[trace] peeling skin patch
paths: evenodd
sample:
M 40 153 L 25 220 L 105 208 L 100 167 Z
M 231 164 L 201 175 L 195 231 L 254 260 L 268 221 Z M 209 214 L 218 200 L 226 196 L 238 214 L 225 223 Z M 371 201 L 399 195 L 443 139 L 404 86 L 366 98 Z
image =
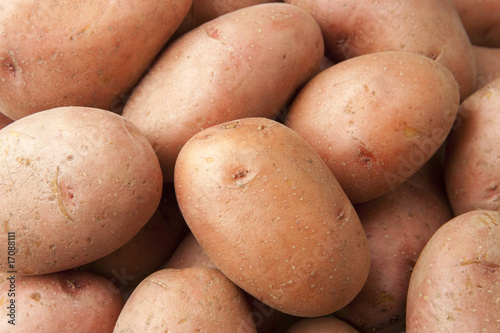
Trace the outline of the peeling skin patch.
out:
M 64 204 L 60 190 L 60 187 L 58 182 L 58 178 L 60 173 L 59 166 L 58 166 L 56 170 L 56 173 L 51 187 L 53 195 L 55 195 L 58 203 L 60 212 L 65 216 L 71 221 L 74 222 L 73 218 L 71 217 Z
M 168 286 L 160 281 L 155 280 L 151 279 L 147 280 L 153 283 L 158 285 L 163 288 L 168 288 Z
M 408 126 L 406 127 L 405 128 L 403 132 L 405 137 L 406 138 L 412 138 L 420 136 L 422 133 L 416 129 Z
M 16 75 L 17 69 L 15 65 L 11 62 L 7 62 L 9 61 L 5 62 L 4 61 L 3 66 L 4 69 L 10 76 L 15 77 Z
M 62 279 L 61 281 L 60 279 L 60 284 L 63 291 L 63 292 L 67 294 L 73 298 L 79 292 L 85 289 L 85 285 L 80 282 L 76 280 L 70 279 Z

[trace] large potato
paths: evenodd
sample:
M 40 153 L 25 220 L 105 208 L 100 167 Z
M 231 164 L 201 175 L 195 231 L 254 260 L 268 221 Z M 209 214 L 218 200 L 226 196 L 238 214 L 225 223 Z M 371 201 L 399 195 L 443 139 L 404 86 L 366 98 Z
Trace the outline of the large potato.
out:
M 360 290 L 366 279 L 369 267 L 369 252 L 366 236 L 354 209 L 332 173 L 321 159 L 300 136 L 282 124 L 265 118 L 246 118 L 208 128 L 193 136 L 182 149 L 176 162 L 174 182 L 180 208 L 189 227 L 207 254 L 220 270 L 245 291 L 271 307 L 291 315 L 308 317 L 326 315 L 348 304 Z
M 430 159 L 444 141 L 454 122 L 459 104 L 459 93 L 457 83 L 447 68 L 434 60 L 408 52 L 387 51 L 369 54 L 349 59 L 328 68 L 309 81 L 291 104 L 285 123 L 309 142 L 330 168 L 353 204 L 368 201 L 389 192 L 409 178 Z
M 462 22 L 467 33 L 472 43 L 479 46 L 500 47 L 500 2 L 497 0 L 453 0 L 456 6 Z
M 175 160 L 183 144 L 192 136 L 203 129 L 219 123 L 250 116 L 275 117 L 284 106 L 296 89 L 318 71 L 323 54 L 323 41 L 319 27 L 310 15 L 298 7 L 280 3 L 256 5 L 237 10 L 212 20 L 177 39 L 162 55 L 133 92 L 124 108 L 123 115 L 138 126 L 147 136 L 159 157 L 165 181 L 172 181 Z
M 81 1 L 75 0 L 41 1 L 27 0 L 3 0 L 0 9 L 0 81 L 0 111 L 14 120 L 39 111 L 62 106 L 86 106 L 112 110 L 140 78 L 182 21 L 191 4 L 191 0 L 144 0 L 140 1 L 124 0 L 120 1 L 94 0 Z
M 500 332 L 500 213 L 496 211 L 477 210 L 462 214 L 444 224 L 432 237 L 423 250 L 414 268 L 409 284 L 406 326 L 407 332 Z
M 0 286 L 0 303 L 4 312 L 0 325 L 0 331 L 4 333 L 19 332 L 63 332 L 86 333 L 92 332 L 111 333 L 125 302 L 117 289 L 106 279 L 93 273 L 65 271 L 46 275 L 26 276 L 17 276 L 9 275 L 9 279 Z
M 496 79 L 486 86 L 477 91 L 461 104 L 455 127 L 451 132 L 447 141 L 446 151 L 445 176 L 449 199 L 456 215 L 475 209 L 500 210 L 500 134 L 499 130 L 500 122 L 499 112 L 500 108 L 500 79 Z
M 131 239 L 149 220 L 158 206 L 161 196 L 163 183 L 158 159 L 146 138 L 134 125 L 119 115 L 105 110 L 82 107 L 62 107 L 39 112 L 20 119 L 0 130 L 0 151 L 2 156 L 0 166 L 0 221 L 1 225 L 0 244 L 7 244 L 8 231 L 15 234 L 15 251 L 9 257 L 15 257 L 15 268 L 19 274 L 42 274 L 68 269 L 93 261 L 114 251 Z M 4 245 L 0 250 L 0 271 L 8 271 L 8 248 Z
M 476 69 L 472 47 L 454 4 L 452 0 L 419 0 L 405 1 L 395 0 L 373 1 L 363 0 L 354 2 L 343 0 L 286 0 L 285 2 L 297 5 L 311 13 L 320 25 L 325 39 L 325 47 L 328 53 L 334 60 L 339 61 L 365 54 L 383 51 L 404 51 L 420 54 L 438 61 L 447 67 L 453 74 L 460 86 L 460 94 L 462 100 L 472 93 L 475 87 Z
M 183 269 L 163 269 L 152 274 L 140 283 L 127 301 L 117 321 L 114 333 L 143 332 L 234 332 L 251 333 L 256 331 L 251 315 L 241 290 L 217 269 L 197 266 Z

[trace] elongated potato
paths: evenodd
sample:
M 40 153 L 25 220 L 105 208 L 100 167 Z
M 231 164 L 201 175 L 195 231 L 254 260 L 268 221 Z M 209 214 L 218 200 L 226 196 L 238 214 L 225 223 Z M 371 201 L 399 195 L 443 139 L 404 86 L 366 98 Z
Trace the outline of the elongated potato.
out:
M 0 243 L 7 244 L 10 233 L 14 235 L 16 244 L 14 254 L 16 271 L 20 274 L 44 274 L 77 267 L 102 257 L 116 250 L 130 240 L 146 223 L 157 209 L 161 196 L 163 184 L 158 160 L 145 136 L 131 123 L 119 115 L 105 110 L 82 107 L 62 107 L 39 112 L 20 119 L 0 130 L 0 148 L 2 162 L 0 166 L 0 224 L 3 231 L 0 235 Z M 8 250 L 5 246 L 0 248 L 0 271 L 10 270 L 8 264 Z
M 369 201 L 389 192 L 409 178 L 429 160 L 446 139 L 457 114 L 459 103 L 459 93 L 457 83 L 448 69 L 434 60 L 408 52 L 387 51 L 369 54 L 349 59 L 328 68 L 309 81 L 291 104 L 285 123 L 304 138 L 325 161 L 352 202 L 357 203 Z
M 500 47 L 500 3 L 496 0 L 454 0 L 455 4 L 464 27 L 471 41 L 474 45 L 490 47 Z
M 175 187 L 180 208 L 190 229 L 215 265 L 241 288 L 266 304 L 284 313 L 307 317 L 326 315 L 348 304 L 360 290 L 366 279 L 369 267 L 369 252 L 366 236 L 352 205 L 331 172 L 322 160 L 300 136 L 282 124 L 265 118 L 246 118 L 211 127 L 193 136 L 181 150 L 175 168 Z
M 147 0 L 139 1 L 125 0 L 119 1 L 97 0 L 86 1 L 66 0 L 51 1 L 17 0 L 3 1 L 0 7 L 0 76 L 2 83 L 0 87 L 0 110 L 12 119 L 17 119 L 39 111 L 62 106 L 84 106 L 113 110 L 115 106 L 137 82 L 180 24 L 190 7 L 192 0 Z
M 486 86 L 477 91 L 461 104 L 455 127 L 448 137 L 446 149 L 445 178 L 449 199 L 456 216 L 468 211 L 477 209 L 500 210 L 500 133 L 498 129 L 500 125 L 499 109 L 500 105 L 500 79 L 497 79 Z
M 440 62 L 452 72 L 460 87 L 460 95 L 462 100 L 472 93 L 475 87 L 476 73 L 474 55 L 471 44 L 459 16 L 453 0 L 419 0 L 405 1 L 395 0 L 373 1 L 363 0 L 354 2 L 343 0 L 286 0 L 285 2 L 293 4 L 305 9 L 312 14 L 320 25 L 325 39 L 325 47 L 329 56 L 337 62 L 365 54 L 384 51 L 404 51 L 423 55 Z
M 409 284 L 406 325 L 407 332 L 500 332 L 500 324 L 500 213 L 496 211 L 477 210 L 462 214 L 444 224 L 427 243 L 415 265 Z
M 232 332 L 252 333 L 256 331 L 251 315 L 241 290 L 217 269 L 198 266 L 184 269 L 163 269 L 152 274 L 140 283 L 127 301 L 116 323 L 114 333 L 137 332 Z
M 165 181 L 172 181 L 175 160 L 183 144 L 196 133 L 215 124 L 250 116 L 275 118 L 298 87 L 316 73 L 323 55 L 323 39 L 318 25 L 310 15 L 298 7 L 280 3 L 254 5 L 219 17 L 182 36 L 165 51 L 131 95 L 122 114 L 139 127 L 147 136 L 159 157 Z

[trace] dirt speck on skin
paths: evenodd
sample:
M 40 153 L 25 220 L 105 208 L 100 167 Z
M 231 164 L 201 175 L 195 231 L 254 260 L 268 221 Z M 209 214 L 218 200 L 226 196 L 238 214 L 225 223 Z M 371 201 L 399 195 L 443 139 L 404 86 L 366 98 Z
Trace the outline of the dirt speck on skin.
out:
M 30 297 L 32 299 L 37 302 L 39 302 L 40 301 L 42 297 L 41 297 L 40 293 L 36 292 L 34 293 L 32 293 Z

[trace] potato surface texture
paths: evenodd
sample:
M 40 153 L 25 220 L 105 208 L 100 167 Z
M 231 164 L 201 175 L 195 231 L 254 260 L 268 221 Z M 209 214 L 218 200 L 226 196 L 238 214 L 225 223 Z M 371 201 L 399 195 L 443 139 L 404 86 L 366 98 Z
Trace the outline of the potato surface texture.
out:
M 430 159 L 444 141 L 451 128 L 458 110 L 459 102 L 458 85 L 448 69 L 436 61 L 408 52 L 387 51 L 360 56 L 339 63 L 321 72 L 307 83 L 291 104 L 285 123 L 304 138 L 325 161 L 332 171 L 351 201 L 357 203 L 369 201 L 389 192 L 409 178 Z
M 191 136 L 204 129 L 216 124 L 250 116 L 274 118 L 285 105 L 297 88 L 317 72 L 323 55 L 323 41 L 319 27 L 310 15 L 298 7 L 280 3 L 250 6 L 216 18 L 182 36 L 169 46 L 131 95 L 123 111 L 123 116 L 138 126 L 147 136 L 159 157 L 165 181 L 172 181 L 175 161 L 181 147 Z
M 163 269 L 152 274 L 140 283 L 127 301 L 116 323 L 114 333 L 143 332 L 171 332 L 175 333 L 192 332 L 231 332 L 252 333 L 256 331 L 250 311 L 241 290 L 223 274 L 218 269 L 203 267 L 193 267 L 182 269 Z
M 75 0 L 42 1 L 24 0 L 3 0 L 0 9 L 0 81 L 0 111 L 15 120 L 39 111 L 62 106 L 84 106 L 114 110 L 128 92 L 137 82 L 180 24 L 190 7 L 192 0 L 144 0 L 140 1 L 124 0 L 119 1 L 97 0 L 79 1 Z
M 496 0 L 454 0 L 455 4 L 464 27 L 471 41 L 474 45 L 492 47 L 500 47 L 500 2 Z
M 0 241 L 6 245 L 8 232 L 16 232 L 16 267 L 18 274 L 38 274 L 54 272 L 79 266 L 109 254 L 127 242 L 142 228 L 155 212 L 160 200 L 163 186 L 159 162 L 149 142 L 135 126 L 120 116 L 108 111 L 83 107 L 63 107 L 39 112 L 23 118 L 0 130 L 0 147 L 2 162 L 0 166 L 0 220 L 2 231 Z M 8 271 L 7 246 L 0 250 L 0 271 Z
M 407 332 L 500 332 L 500 212 L 485 210 L 477 210 L 462 214 L 444 224 L 427 243 L 415 265 L 409 284 L 406 325 Z
M 176 162 L 174 183 L 180 208 L 189 227 L 207 254 L 221 271 L 245 291 L 273 308 L 288 314 L 307 317 L 326 315 L 344 306 L 358 293 L 366 279 L 369 268 L 369 252 L 366 236 L 352 205 L 331 172 L 322 160 L 301 137 L 283 124 L 264 118 L 246 118 L 211 127 L 193 136 L 182 149 Z

